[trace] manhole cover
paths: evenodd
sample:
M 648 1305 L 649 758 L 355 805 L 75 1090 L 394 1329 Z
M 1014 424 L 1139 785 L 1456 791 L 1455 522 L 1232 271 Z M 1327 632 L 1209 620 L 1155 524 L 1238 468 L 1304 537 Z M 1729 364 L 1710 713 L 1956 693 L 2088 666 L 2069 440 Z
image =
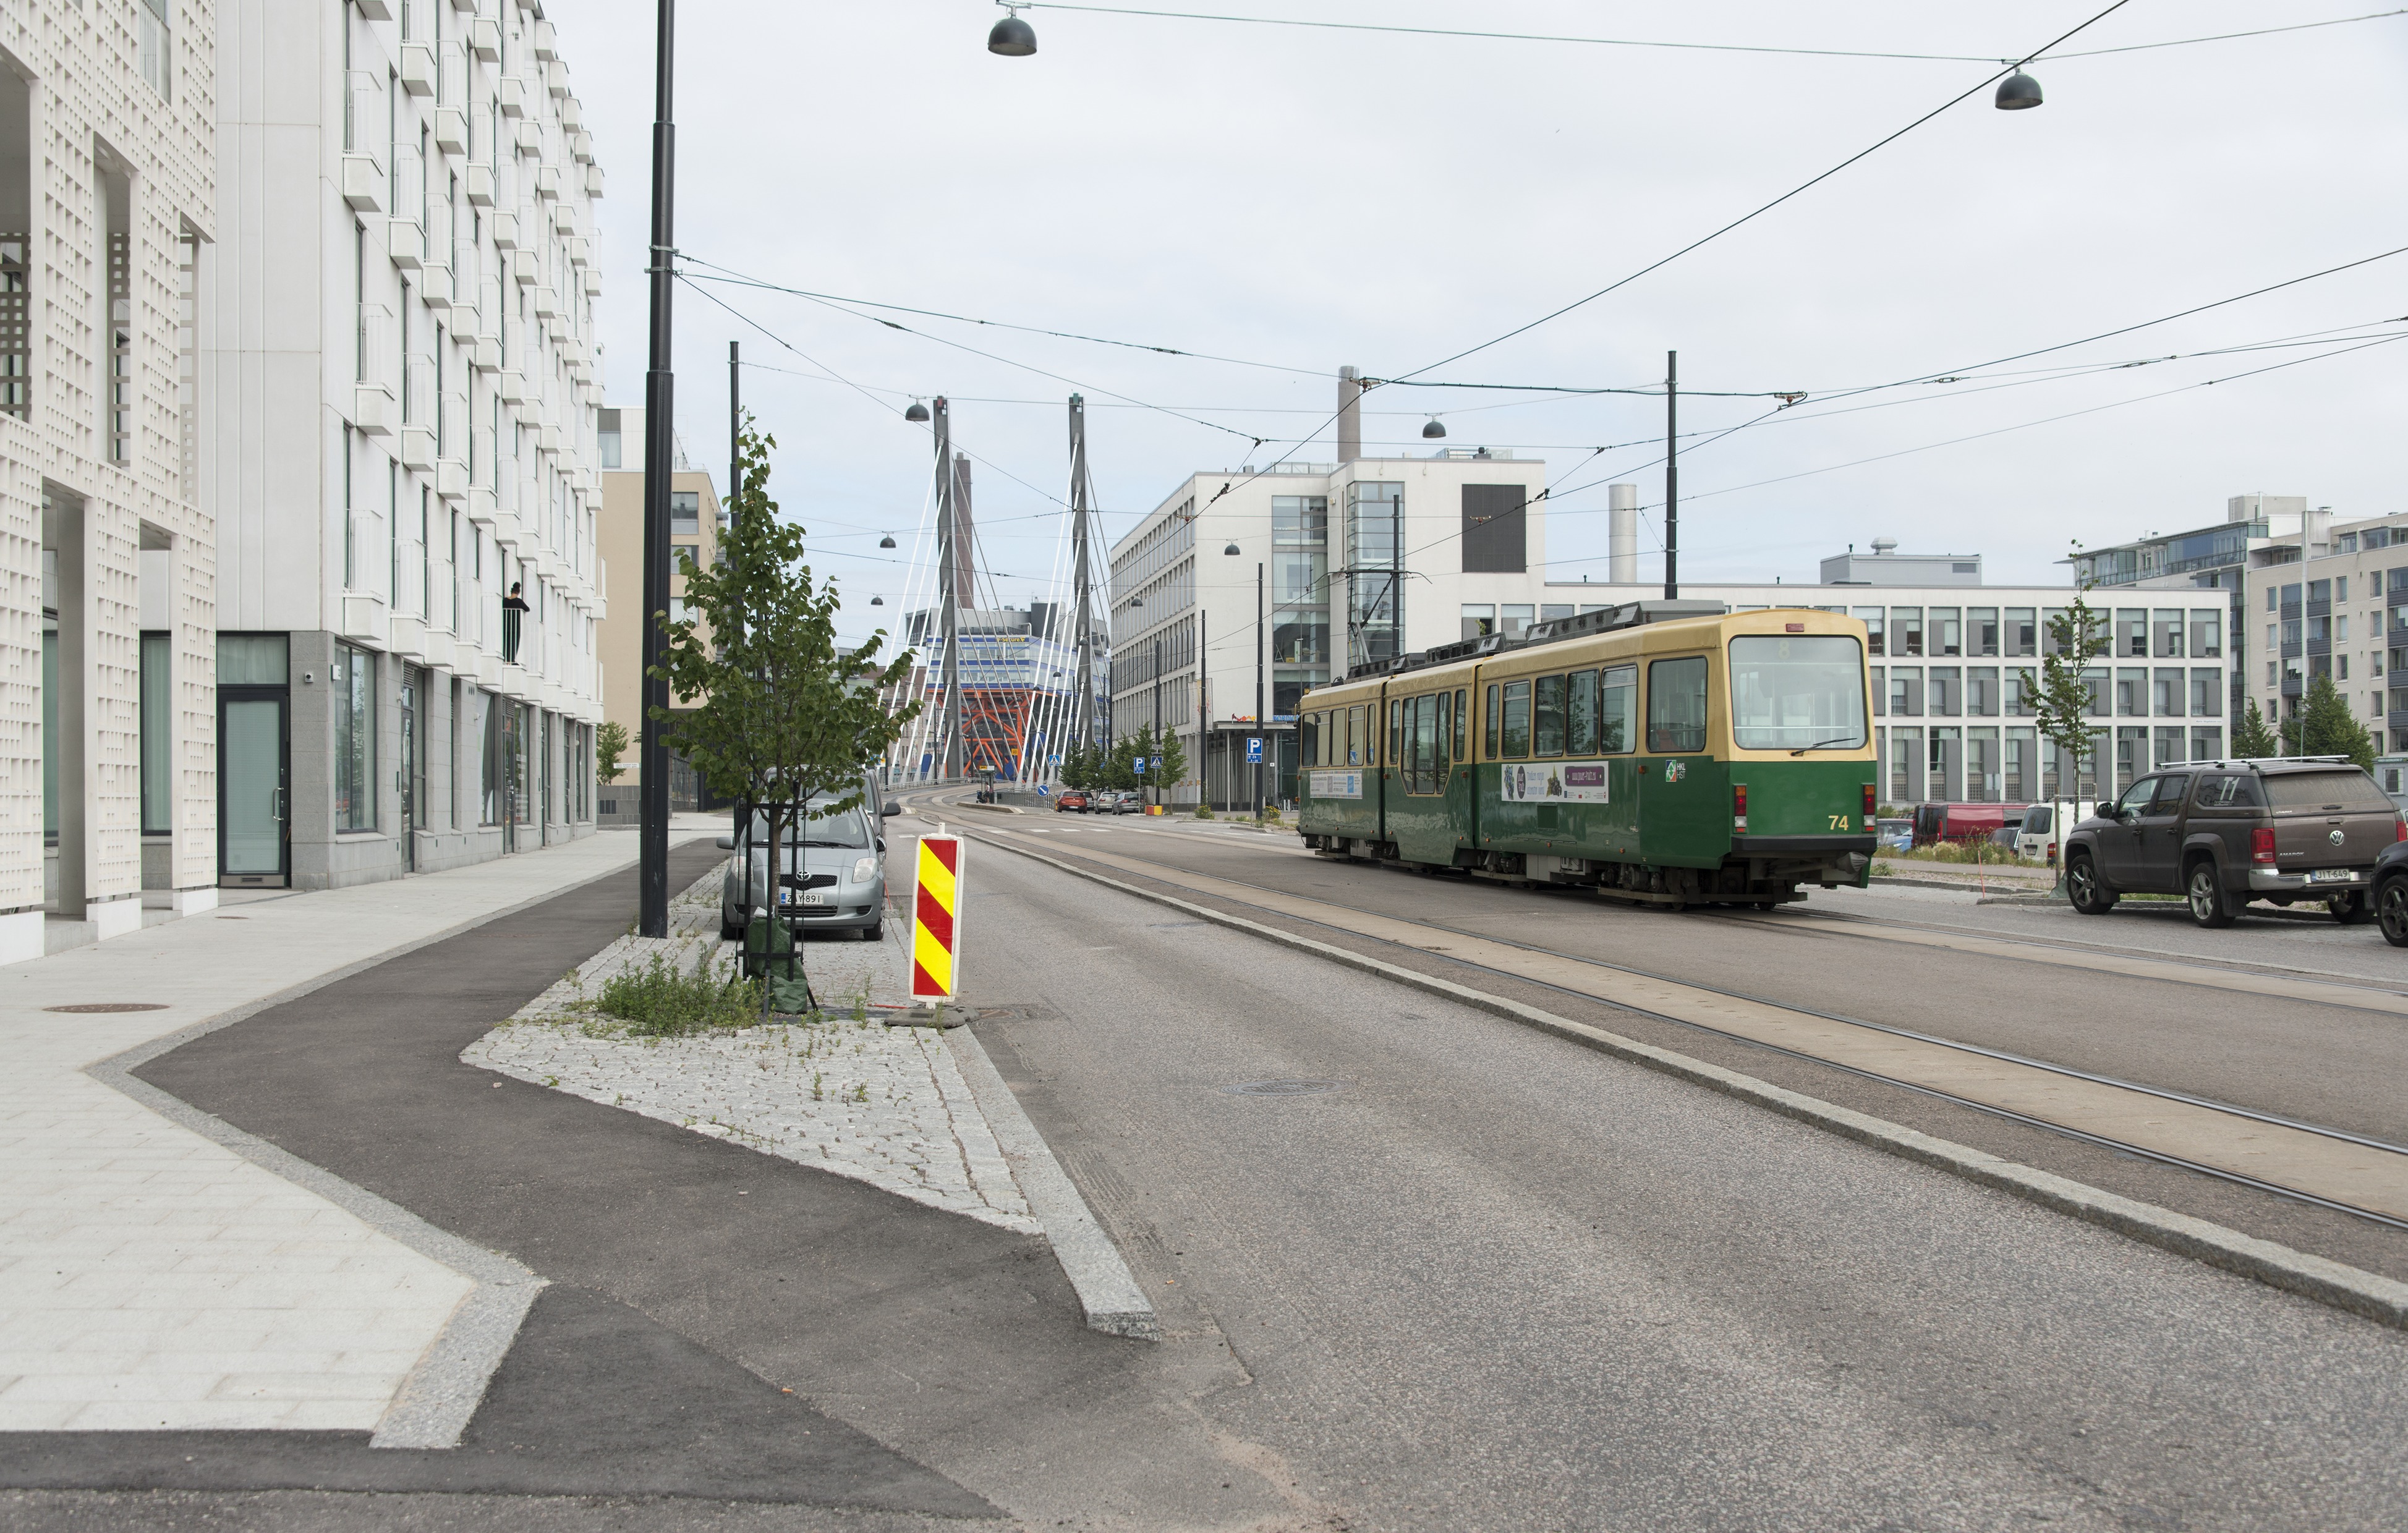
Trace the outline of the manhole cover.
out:
M 168 1009 L 165 1003 L 98 1002 L 57 1005 L 45 1008 L 46 1011 L 67 1013 L 111 1013 L 142 1011 Z
M 1227 1094 L 1261 1096 L 1298 1096 L 1334 1093 L 1342 1090 L 1342 1082 L 1329 1080 L 1301 1079 L 1260 1081 L 1232 1084 L 1219 1089 Z

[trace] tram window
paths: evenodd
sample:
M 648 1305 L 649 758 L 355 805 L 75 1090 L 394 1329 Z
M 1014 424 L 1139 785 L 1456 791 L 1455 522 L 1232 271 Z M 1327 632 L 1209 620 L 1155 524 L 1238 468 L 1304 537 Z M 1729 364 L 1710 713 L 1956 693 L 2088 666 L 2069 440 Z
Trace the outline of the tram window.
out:
M 1597 752 L 1597 674 L 1594 670 L 1572 673 L 1568 680 L 1566 750 L 1570 755 L 1584 756 Z
M 1863 694 L 1864 658 L 1853 636 L 1746 636 L 1732 639 L 1729 650 L 1734 743 L 1742 749 L 1796 751 L 1862 747 L 1866 742 Z M 1902 668 L 1890 670 L 1894 687 Z M 1893 702 L 1892 714 L 1905 712 Z
M 1468 691 L 1458 688 L 1454 695 L 1454 723 L 1452 734 L 1452 750 L 1450 758 L 1453 762 L 1461 763 L 1467 758 L 1467 739 L 1469 728 L 1468 710 Z
M 1638 677 L 1635 665 L 1609 667 L 1600 672 L 1599 751 L 1604 753 L 1627 753 L 1636 749 Z
M 1508 758 L 1526 758 L 1530 752 L 1530 683 L 1526 681 L 1504 684 L 1501 754 Z
M 1298 759 L 1305 766 L 1318 765 L 1321 739 L 1320 714 L 1304 714 L 1298 721 L 1300 735 Z
M 1392 768 L 1401 766 L 1403 759 L 1402 700 L 1392 700 L 1389 704 L 1389 728 L 1385 764 Z
M 1706 742 L 1708 668 L 1704 656 L 1656 661 L 1648 668 L 1648 749 L 1653 752 L 1702 752 Z
M 1409 770 L 1411 791 L 1426 794 L 1435 791 L 1437 743 L 1437 696 L 1425 695 L 1412 704 L 1413 717 Z
M 1345 715 L 1344 736 L 1345 765 L 1351 766 L 1362 766 L 1362 708 L 1357 706 L 1347 709 Z
M 1450 694 L 1442 692 L 1437 695 L 1437 715 L 1435 767 L 1442 774 L 1450 763 L 1449 748 L 1453 732 L 1453 698 Z
M 1495 684 L 1489 684 L 1485 693 L 1484 757 L 1493 760 L 1500 754 L 1499 728 L 1500 723 L 1499 688 Z
M 1564 699 L 1565 679 L 1562 675 L 1538 678 L 1534 684 L 1534 754 L 1541 756 L 1560 756 L 1564 749 Z

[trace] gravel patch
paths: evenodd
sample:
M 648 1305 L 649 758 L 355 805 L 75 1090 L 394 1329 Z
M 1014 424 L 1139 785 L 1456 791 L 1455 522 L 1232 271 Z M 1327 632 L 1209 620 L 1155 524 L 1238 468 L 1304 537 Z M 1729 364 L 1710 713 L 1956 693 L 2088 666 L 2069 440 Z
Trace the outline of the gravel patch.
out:
M 585 1004 L 613 972 L 662 956 L 684 968 L 701 963 L 716 973 L 734 973 L 734 947 L 717 940 L 719 873 L 715 870 L 672 901 L 669 938 L 621 937 L 463 1053 L 464 1063 L 751 1147 L 763 1153 L 860 1180 L 912 1200 L 1024 1233 L 1042 1233 L 952 1053 L 936 1029 L 887 1026 L 872 1008 L 898 1005 L 905 984 L 898 924 L 890 920 L 886 942 L 809 941 L 803 962 L 825 1011 L 732 1031 L 672 1038 L 635 1037 Z

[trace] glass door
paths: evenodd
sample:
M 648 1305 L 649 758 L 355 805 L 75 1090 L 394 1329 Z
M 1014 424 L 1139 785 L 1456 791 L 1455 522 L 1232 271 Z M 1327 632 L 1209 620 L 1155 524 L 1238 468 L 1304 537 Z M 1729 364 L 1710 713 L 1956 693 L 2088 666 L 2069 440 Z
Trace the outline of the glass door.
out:
M 422 824 L 423 775 L 419 751 L 418 705 L 423 673 L 415 666 L 404 666 L 400 691 L 400 764 L 396 774 L 401 799 L 400 852 L 404 871 L 415 872 L 415 828 Z
M 289 881 L 288 787 L 289 737 L 286 696 L 280 693 L 222 690 L 220 703 L 220 862 L 222 881 L 252 886 L 281 886 Z

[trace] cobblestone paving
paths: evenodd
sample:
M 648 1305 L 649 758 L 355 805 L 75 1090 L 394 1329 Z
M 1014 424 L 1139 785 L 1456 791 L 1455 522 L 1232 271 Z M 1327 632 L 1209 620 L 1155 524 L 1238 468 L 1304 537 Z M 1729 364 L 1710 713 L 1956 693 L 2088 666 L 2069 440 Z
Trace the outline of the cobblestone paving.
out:
M 730 973 L 734 949 L 717 941 L 719 874 L 715 871 L 673 900 L 668 938 L 621 938 L 462 1053 L 464 1062 L 867 1182 L 919 1202 L 1026 1233 L 1041 1233 L 952 1055 L 935 1029 L 886 1026 L 869 1008 L 901 999 L 903 951 L 899 924 L 890 919 L 883 942 L 807 941 L 803 963 L 826 1010 L 821 1017 L 680 1038 L 632 1037 L 583 1004 L 612 973 L 660 955 L 683 968 L 700 962 Z

